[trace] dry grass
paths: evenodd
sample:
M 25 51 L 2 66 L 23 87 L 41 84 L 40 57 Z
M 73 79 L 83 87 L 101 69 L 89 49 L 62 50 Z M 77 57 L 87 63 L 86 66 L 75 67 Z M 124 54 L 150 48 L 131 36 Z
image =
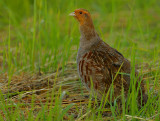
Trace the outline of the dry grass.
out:
M 34 97 L 34 108 L 33 112 L 35 117 L 42 108 L 43 106 L 41 105 L 46 105 L 47 103 L 48 110 L 45 112 L 49 112 L 50 108 L 55 106 L 55 99 L 60 93 L 59 94 L 60 88 L 63 93 L 62 105 L 60 105 L 64 108 L 70 104 L 74 104 L 69 110 L 67 114 L 70 115 L 74 115 L 74 119 L 78 121 L 85 119 L 86 116 L 90 115 L 91 111 L 92 110 L 87 110 L 89 99 L 89 94 L 87 90 L 82 86 L 78 76 L 75 64 L 77 63 L 73 62 L 70 62 L 65 65 L 65 70 L 62 70 L 62 69 L 59 64 L 59 67 L 56 72 L 50 72 L 46 73 L 40 72 L 40 71 L 35 74 L 24 72 L 17 75 L 12 75 L 12 79 L 9 84 L 8 81 L 8 75 L 6 74 L 1 74 L 0 84 L 1 90 L 3 94 L 6 99 L 5 100 L 7 103 L 8 101 L 11 106 L 12 110 L 16 107 L 17 104 L 21 104 L 20 108 L 24 113 L 26 117 L 28 116 L 28 112 L 30 111 L 32 107 L 31 106 L 33 102 L 33 95 Z M 160 70 L 160 65 L 159 67 L 158 63 L 151 67 L 150 68 L 148 64 L 141 64 L 143 65 L 138 69 L 140 70 L 143 66 L 143 70 L 142 74 L 145 74 L 145 79 L 147 80 L 149 79 L 151 83 L 150 84 L 150 88 L 152 88 L 154 81 L 155 78 L 160 78 L 160 74 L 157 74 L 157 77 L 154 77 L 150 76 L 152 72 L 153 73 L 158 70 Z M 103 117 L 104 120 L 109 119 L 113 119 L 111 118 L 113 117 L 107 116 L 111 114 L 109 106 L 107 106 L 104 112 L 108 115 Z M 130 120 L 133 118 L 138 119 L 138 118 L 139 117 L 131 117 L 133 116 L 126 115 L 127 119 Z M 91 104 L 96 107 L 96 106 L 94 102 L 96 101 L 92 100 Z M 64 115 L 64 119 L 69 120 L 69 117 L 65 116 Z M 155 91 L 156 92 L 160 89 L 157 87 Z M 147 120 L 142 118 L 141 118 L 139 118 L 141 120 Z M 53 100 L 50 98 L 54 96 Z M 146 119 L 150 121 L 152 119 Z M 154 117 L 151 118 L 153 119 Z

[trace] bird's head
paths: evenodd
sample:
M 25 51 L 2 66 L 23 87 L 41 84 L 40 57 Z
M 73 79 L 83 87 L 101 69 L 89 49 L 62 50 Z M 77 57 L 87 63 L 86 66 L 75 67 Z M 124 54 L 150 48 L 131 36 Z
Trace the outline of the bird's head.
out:
M 93 24 L 92 19 L 90 14 L 87 10 L 83 9 L 76 9 L 76 10 L 68 15 L 75 17 L 78 21 L 80 24 L 80 26 L 84 26 L 85 25 L 89 27 L 93 27 Z

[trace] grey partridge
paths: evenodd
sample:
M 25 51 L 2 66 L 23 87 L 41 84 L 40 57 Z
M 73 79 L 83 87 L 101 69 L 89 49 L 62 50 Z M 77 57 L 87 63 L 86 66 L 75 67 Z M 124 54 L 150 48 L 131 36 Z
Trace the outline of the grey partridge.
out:
M 74 12 L 70 13 L 70 16 L 74 16 L 78 21 L 80 25 L 80 34 L 81 32 L 80 44 L 77 56 L 77 67 L 79 76 L 82 82 L 85 86 L 93 95 L 96 94 L 99 100 L 100 98 L 100 101 L 104 95 L 108 92 L 112 84 L 114 88 L 114 92 L 111 100 L 121 95 L 122 86 L 123 84 L 125 97 L 127 97 L 130 85 L 130 80 L 131 66 L 130 61 L 125 58 L 122 54 L 115 49 L 111 47 L 103 41 L 101 39 L 95 30 L 90 13 L 87 10 L 83 9 L 76 9 Z M 136 87 L 138 87 L 138 82 L 140 82 L 140 85 L 141 89 L 139 89 L 139 93 L 138 95 L 139 101 L 146 102 L 146 98 L 144 86 L 143 81 L 139 81 L 142 79 L 140 77 L 137 82 Z M 138 77 L 138 73 L 136 69 L 135 74 L 135 76 Z

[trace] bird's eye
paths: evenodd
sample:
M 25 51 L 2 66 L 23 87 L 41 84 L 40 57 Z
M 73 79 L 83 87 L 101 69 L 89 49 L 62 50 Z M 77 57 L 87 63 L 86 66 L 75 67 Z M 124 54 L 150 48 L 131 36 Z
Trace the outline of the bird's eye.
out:
M 82 14 L 82 11 L 78 12 L 81 14 Z

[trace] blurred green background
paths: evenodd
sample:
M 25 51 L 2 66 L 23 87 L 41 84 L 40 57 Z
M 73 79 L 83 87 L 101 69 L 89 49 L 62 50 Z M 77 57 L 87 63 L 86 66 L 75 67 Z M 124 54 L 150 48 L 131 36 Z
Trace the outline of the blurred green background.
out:
M 52 71 L 56 69 L 58 65 L 64 66 L 68 61 L 75 61 L 78 48 L 79 41 L 80 35 L 78 27 L 78 22 L 68 15 L 76 9 L 81 8 L 87 9 L 91 13 L 94 23 L 96 29 L 99 34 L 104 41 L 113 47 L 119 50 L 126 58 L 131 59 L 131 51 L 134 44 L 136 52 L 136 59 L 137 63 L 149 62 L 151 65 L 159 59 L 160 47 L 160 21 L 160 0 L 93 0 L 69 0 L 22 0 L 0 0 L 0 69 L 0 73 L 5 73 L 6 72 L 10 74 L 17 73 L 24 71 L 35 71 L 40 69 L 45 72 Z
M 126 102 L 123 98 L 124 94 L 122 89 L 122 97 L 123 103 L 122 110 L 117 110 L 116 99 L 114 105 L 110 105 L 111 110 L 105 109 L 108 111 L 112 112 L 112 120 L 122 119 L 123 120 L 159 120 L 160 108 L 160 97 L 157 101 L 152 93 L 160 89 L 159 86 L 160 71 L 159 67 L 160 63 L 160 0 L 0 0 L 0 120 L 26 120 L 30 121 L 35 120 L 62 120 L 69 115 L 68 110 L 72 111 L 69 119 L 90 120 L 108 120 L 107 117 L 103 119 L 101 114 L 104 110 L 94 105 L 94 109 L 91 108 L 92 101 L 91 96 L 85 98 L 88 100 L 83 100 L 80 96 L 85 97 L 82 92 L 85 91 L 79 80 L 76 70 L 76 56 L 80 40 L 79 25 L 77 21 L 68 14 L 79 8 L 87 9 L 91 13 L 96 30 L 103 40 L 112 47 L 115 48 L 131 61 L 132 65 L 138 64 L 140 73 L 145 75 L 145 84 L 149 97 L 147 104 L 141 108 L 139 108 L 135 100 L 137 95 L 135 94 L 134 89 Z M 61 104 L 64 96 L 64 104 L 68 102 L 68 106 Z M 81 99 L 85 102 L 81 104 Z M 83 108 L 84 104 L 88 108 Z M 85 109 L 89 112 L 84 113 Z M 67 98 L 71 96 L 71 100 Z M 69 110 L 73 105 L 73 109 Z M 120 112 L 124 113 L 121 116 Z M 75 112 L 76 117 L 73 116 Z M 78 98 L 75 100 L 76 95 Z

